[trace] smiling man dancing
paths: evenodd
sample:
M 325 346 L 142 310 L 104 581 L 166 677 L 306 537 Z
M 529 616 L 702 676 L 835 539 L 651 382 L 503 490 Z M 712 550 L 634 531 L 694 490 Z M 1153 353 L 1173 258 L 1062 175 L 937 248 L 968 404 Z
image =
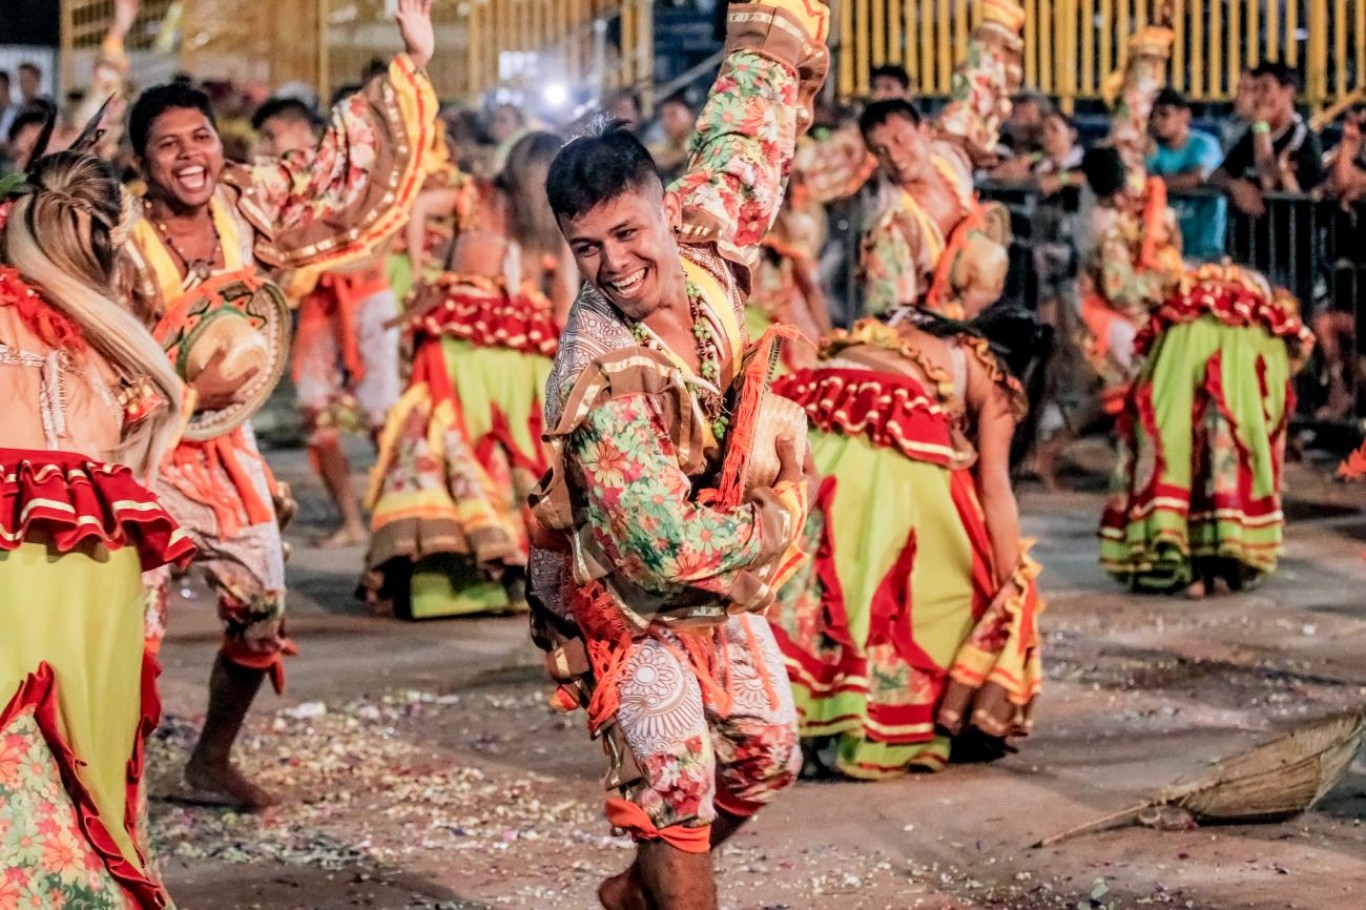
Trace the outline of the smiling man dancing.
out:
M 547 535 L 532 554 L 533 634 L 547 651 L 566 706 L 586 704 L 591 732 L 604 738 L 609 756 L 607 818 L 639 841 L 636 863 L 602 885 L 599 899 L 611 910 L 715 910 L 717 903 L 709 852 L 794 779 L 800 762 L 793 705 L 772 633 L 759 615 L 801 555 L 795 539 L 807 512 L 808 481 L 797 453 L 805 439 L 779 438 L 777 478 L 738 502 L 729 500 L 716 468 L 738 448 L 755 448 L 728 394 L 743 365 L 749 270 L 778 209 L 797 134 L 810 123 L 810 102 L 825 77 L 828 9 L 810 0 L 769 0 L 729 6 L 726 61 L 697 124 L 688 171 L 666 194 L 648 152 L 622 128 L 574 141 L 558 154 L 547 177 L 548 198 L 587 284 L 571 311 L 545 399 L 553 468 L 532 501 Z
M 281 656 L 291 648 L 284 631 L 284 561 L 275 502 L 279 493 L 259 452 L 247 418 L 273 388 L 286 353 L 287 325 L 282 295 L 267 276 L 280 270 L 308 266 L 335 267 L 364 255 L 401 227 L 423 179 L 423 157 L 435 130 L 436 100 L 423 68 L 435 49 L 429 0 L 399 0 L 397 16 L 407 52 L 395 58 L 387 75 L 334 108 L 332 125 L 315 150 L 302 150 L 249 167 L 226 163 L 207 96 L 179 83 L 148 89 L 130 111 L 129 134 L 148 188 L 127 252 L 133 281 L 127 304 L 152 328 L 194 393 L 189 430 L 162 470 L 156 492 L 200 548 L 199 564 L 217 595 L 227 634 L 212 672 L 206 724 L 186 769 L 186 780 L 194 787 L 252 809 L 271 804 L 272 798 L 229 764 L 230 749 L 263 679 L 270 673 L 279 689 Z M 164 580 L 157 598 L 164 612 L 166 596 Z

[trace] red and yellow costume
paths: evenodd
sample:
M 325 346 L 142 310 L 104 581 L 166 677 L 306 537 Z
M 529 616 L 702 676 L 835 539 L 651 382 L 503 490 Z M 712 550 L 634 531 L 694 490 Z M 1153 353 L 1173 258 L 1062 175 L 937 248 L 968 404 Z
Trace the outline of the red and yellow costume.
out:
M 956 319 L 964 315 L 958 297 L 971 283 L 994 280 L 985 273 L 1003 270 L 1007 230 L 1002 218 L 980 202 L 972 183 L 973 160 L 994 153 L 1001 124 L 1010 111 L 1009 95 L 1019 83 L 1018 54 L 1024 12 L 1015 0 L 992 0 L 984 5 L 982 24 L 974 31 L 966 55 L 954 72 L 949 103 L 933 123 L 938 137 L 931 145 L 932 164 L 939 178 L 957 197 L 959 215 L 947 230 L 916 196 L 901 186 L 887 188 L 881 212 L 862 237 L 860 263 L 863 276 L 864 312 L 882 316 L 901 306 L 917 305 Z
M 223 266 L 206 280 L 181 273 L 175 256 L 150 220 L 137 221 L 127 252 L 135 279 L 128 305 L 163 337 L 193 314 L 216 305 L 215 296 L 239 285 L 263 283 L 270 272 L 344 265 L 368 254 L 400 228 L 423 180 L 423 152 L 431 146 L 437 108 L 431 85 L 404 54 L 393 61 L 387 78 L 374 80 L 364 92 L 345 99 L 334 109 L 332 124 L 317 149 L 249 167 L 230 164 L 225 169 L 209 206 L 222 248 Z M 216 592 L 227 632 L 222 652 L 229 661 L 273 671 L 277 687 L 282 683 L 280 656 L 291 648 L 284 632 L 284 559 L 273 499 L 276 487 L 247 423 L 214 438 L 183 442 L 174 450 L 158 481 L 157 492 L 201 549 L 200 565 Z M 165 608 L 165 579 L 156 600 Z
M 774 389 L 802 405 L 812 422 L 812 455 L 824 479 L 805 532 L 805 546 L 816 555 L 810 567 L 783 590 L 774 621 L 795 694 L 803 738 L 836 740 L 835 768 L 851 777 L 880 780 L 912 769 L 937 770 L 948 760 L 953 735 L 971 726 L 996 739 L 1025 733 L 1042 678 L 1037 617 L 1043 607 L 1034 582 L 1039 567 L 1024 556 L 1018 566 L 994 566 L 994 548 L 979 498 L 965 389 L 977 381 L 1018 420 L 1027 406 L 1022 391 L 989 350 L 984 339 L 965 334 L 947 340 L 954 366 L 951 374 L 939 368 L 896 328 L 865 319 L 848 332 L 835 332 L 823 350 L 821 364 L 779 380 Z
M 583 684 L 590 731 L 610 743 L 608 819 L 641 840 L 662 840 L 680 850 L 704 854 L 717 810 L 748 817 L 795 780 L 799 758 L 791 697 L 768 623 L 747 611 L 764 604 L 801 556 L 794 540 L 806 516 L 806 485 L 784 481 L 744 499 L 709 477 L 749 444 L 744 426 L 729 427 L 710 407 L 742 369 L 746 279 L 779 206 L 797 135 L 810 120 L 809 102 L 826 74 L 826 8 L 805 0 L 730 5 L 726 58 L 698 123 L 687 173 L 669 189 L 681 202 L 680 265 L 699 331 L 709 333 L 726 359 L 702 377 L 645 326 L 628 320 L 588 285 L 572 308 L 547 391 L 546 425 L 553 452 L 552 473 L 535 497 L 537 518 L 549 533 L 533 551 L 530 573 L 534 598 L 556 621 L 538 625 L 541 643 L 580 642 L 587 666 L 570 671 Z
M 79 331 L 12 270 L 0 266 L 0 388 L 7 406 L 0 434 L 0 762 L 0 907 L 102 906 L 159 910 L 171 904 L 149 854 L 144 825 L 143 748 L 161 712 L 155 681 L 161 668 L 144 640 L 143 571 L 190 561 L 195 547 L 158 500 L 116 457 L 125 429 L 167 405 L 138 377 L 120 376 Z
M 513 606 L 503 586 L 490 578 L 506 568 L 526 566 L 528 545 L 525 498 L 548 465 L 541 444 L 542 393 L 558 346 L 559 329 L 554 321 L 549 300 L 531 285 L 511 292 L 503 281 L 449 272 L 416 288 L 407 325 L 413 340 L 413 368 L 408 388 L 387 419 L 369 498 L 373 535 L 361 591 L 370 600 L 385 602 L 402 597 L 405 585 L 413 616 L 464 614 Z

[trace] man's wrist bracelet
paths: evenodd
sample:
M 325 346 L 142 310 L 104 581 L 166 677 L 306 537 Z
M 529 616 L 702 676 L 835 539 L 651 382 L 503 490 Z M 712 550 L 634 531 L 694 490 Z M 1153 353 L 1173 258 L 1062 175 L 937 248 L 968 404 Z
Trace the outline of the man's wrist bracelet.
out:
M 1251 124 L 1251 130 L 1253 134 L 1260 135 L 1269 134 L 1270 130 L 1270 125 L 1265 121 L 1257 121 Z

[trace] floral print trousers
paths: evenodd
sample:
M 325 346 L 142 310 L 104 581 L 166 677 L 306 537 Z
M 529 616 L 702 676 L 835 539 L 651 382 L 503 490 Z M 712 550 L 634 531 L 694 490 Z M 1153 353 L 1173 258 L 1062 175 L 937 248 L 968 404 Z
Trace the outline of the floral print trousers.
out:
M 627 787 L 625 795 L 643 810 L 658 830 L 677 825 L 692 828 L 710 826 L 719 810 L 744 818 L 754 813 L 797 779 L 801 761 L 794 704 L 780 652 L 766 619 L 753 615 L 732 616 L 716 634 L 718 678 L 725 692 L 707 691 L 674 632 L 655 630 L 635 643 L 620 683 L 620 706 L 615 718 L 634 756 L 642 778 Z

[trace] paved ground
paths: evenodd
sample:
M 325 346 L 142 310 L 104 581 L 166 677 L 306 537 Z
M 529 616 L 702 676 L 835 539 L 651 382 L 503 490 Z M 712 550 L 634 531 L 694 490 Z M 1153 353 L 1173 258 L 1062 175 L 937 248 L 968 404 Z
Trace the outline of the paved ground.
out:
M 1310 718 L 1366 704 L 1366 491 L 1324 483 L 1325 469 L 1292 471 L 1288 555 L 1279 574 L 1256 593 L 1201 603 L 1124 595 L 1095 566 L 1097 493 L 1022 494 L 1022 511 L 1044 569 L 1047 683 L 1035 735 L 999 764 L 880 784 L 803 783 L 735 840 L 719 860 L 722 904 L 732 910 L 838 908 L 1125 908 L 1156 905 L 1197 908 L 1344 908 L 1366 906 L 1366 765 L 1358 764 L 1315 812 L 1281 824 L 1176 830 L 1128 827 L 1083 837 L 1050 849 L 1028 849 L 1038 839 L 1131 804 L 1174 779 Z M 522 617 L 406 623 L 366 616 L 350 595 L 361 554 L 308 549 L 327 512 L 298 452 L 283 452 L 270 458 L 300 489 L 304 505 L 291 566 L 291 632 L 304 651 L 290 663 L 287 696 L 261 698 L 243 753 L 243 762 L 291 800 L 260 818 L 181 804 L 175 772 L 202 717 L 205 680 L 216 634 L 209 601 L 191 584 L 178 599 L 164 656 L 166 717 L 152 752 L 155 831 L 172 891 L 183 910 L 246 908 L 590 908 L 597 881 L 626 863 L 630 849 L 599 820 L 599 753 L 582 732 L 582 717 L 552 714 Z

